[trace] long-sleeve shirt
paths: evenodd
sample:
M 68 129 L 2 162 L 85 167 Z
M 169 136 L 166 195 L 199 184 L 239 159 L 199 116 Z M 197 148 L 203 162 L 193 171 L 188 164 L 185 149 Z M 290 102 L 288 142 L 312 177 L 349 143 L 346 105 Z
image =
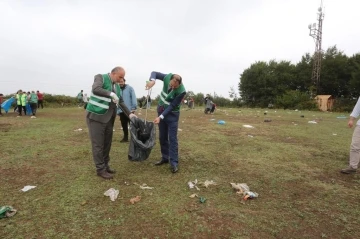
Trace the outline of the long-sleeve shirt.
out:
M 171 101 L 169 106 L 165 109 L 159 117 L 162 119 L 170 112 L 172 111 L 172 109 L 181 104 L 182 99 L 185 97 L 186 93 L 187 92 L 184 92 L 182 93 L 176 97 Z M 152 71 L 149 79 L 150 81 L 159 80 L 163 81 L 165 77 L 167 74 L 162 73 L 154 71 Z M 170 86 L 169 84 L 168 90 L 170 90 Z
M 360 96 L 354 108 L 353 109 L 352 113 L 350 115 L 351 117 L 358 118 L 360 114 Z M 356 124 L 359 125 L 360 125 L 360 120 L 358 120 Z

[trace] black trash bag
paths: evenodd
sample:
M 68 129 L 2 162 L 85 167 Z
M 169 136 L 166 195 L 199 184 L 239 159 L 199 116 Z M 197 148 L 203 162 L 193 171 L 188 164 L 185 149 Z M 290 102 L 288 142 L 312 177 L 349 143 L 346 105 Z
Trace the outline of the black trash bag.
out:
M 137 118 L 132 118 L 130 122 L 130 133 L 131 137 L 128 154 L 128 159 L 132 161 L 141 161 L 146 160 L 149 156 L 153 147 L 155 146 L 156 142 L 156 130 L 155 126 L 153 122 L 145 122 L 144 120 Z

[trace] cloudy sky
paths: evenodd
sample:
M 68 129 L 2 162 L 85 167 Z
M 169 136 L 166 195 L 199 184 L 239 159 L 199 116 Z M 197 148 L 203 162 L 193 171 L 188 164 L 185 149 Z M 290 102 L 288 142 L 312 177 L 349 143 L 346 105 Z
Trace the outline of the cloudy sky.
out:
M 308 24 L 316 21 L 320 0 L 156 0 L 0 0 L 0 92 L 6 94 L 12 93 L 18 90 L 38 90 L 53 94 L 75 95 L 82 89 L 89 94 L 94 75 L 108 72 L 115 66 L 123 66 L 126 71 L 127 82 L 134 87 L 138 97 L 146 94 L 144 86 L 152 70 L 166 73 L 177 73 L 182 76 L 186 89 L 196 92 L 213 93 L 227 97 L 230 86 L 237 86 L 241 72 L 257 60 L 288 60 L 296 63 L 305 52 L 313 52 L 315 46 L 313 40 L 309 35 Z M 324 0 L 323 49 L 335 44 L 348 55 L 360 52 L 359 10 L 360 0 Z M 154 86 L 152 96 L 156 96 L 161 90 L 160 82 Z

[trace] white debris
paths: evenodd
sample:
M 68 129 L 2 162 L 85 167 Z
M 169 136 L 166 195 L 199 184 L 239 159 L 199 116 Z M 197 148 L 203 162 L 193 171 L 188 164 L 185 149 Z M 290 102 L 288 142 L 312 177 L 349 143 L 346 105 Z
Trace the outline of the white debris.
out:
M 211 180 L 206 180 L 203 184 L 207 189 L 209 185 L 217 185 L 213 180 L 209 181 Z
M 198 195 L 197 194 L 193 194 L 188 197 L 193 198 L 198 197 Z
M 139 188 L 144 189 L 150 189 L 150 190 L 154 188 L 155 187 L 150 187 L 146 185 L 148 184 L 144 184 L 139 186 L 141 187 Z
M 240 183 L 234 184 L 236 183 L 230 183 L 232 187 L 233 188 L 239 191 L 237 192 L 240 193 L 244 193 L 244 194 L 249 191 L 250 191 L 249 186 L 245 183 Z
M 22 188 L 21 191 L 25 192 L 30 190 L 34 188 L 36 188 L 36 186 L 32 186 L 28 185 L 29 186 L 24 186 L 23 190 Z
M 317 123 L 316 121 L 308 121 L 308 123 L 314 124 L 318 124 Z
M 82 130 L 83 129 L 79 128 L 75 130 L 73 130 L 77 132 L 82 131 Z
M 178 131 L 182 131 L 182 129 L 178 128 Z
M 104 193 L 105 196 L 109 196 L 111 201 L 115 201 L 115 199 L 117 199 L 119 192 L 120 191 L 113 188 L 111 188 Z
M 188 184 L 189 188 L 191 189 L 195 187 L 197 190 L 201 190 L 195 185 L 199 182 L 198 181 L 196 178 L 194 181 L 189 181 Z
M 243 125 L 243 127 L 250 128 L 255 128 L 253 126 L 249 125 Z

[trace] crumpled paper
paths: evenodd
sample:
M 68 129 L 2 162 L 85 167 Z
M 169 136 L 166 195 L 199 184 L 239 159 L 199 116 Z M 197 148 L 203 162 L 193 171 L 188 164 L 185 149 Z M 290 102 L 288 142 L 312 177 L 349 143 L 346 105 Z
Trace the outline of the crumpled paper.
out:
M 36 188 L 36 186 L 32 186 L 28 185 L 29 186 L 24 186 L 23 190 L 22 188 L 21 191 L 25 192 L 30 190 L 34 188 Z
M 201 190 L 195 185 L 199 182 L 198 181 L 196 178 L 194 181 L 190 181 L 189 180 L 188 185 L 190 189 L 195 188 L 199 191 Z
M 111 201 L 115 201 L 115 199 L 117 199 L 119 192 L 120 191 L 113 188 L 111 188 L 107 190 L 104 194 L 105 196 L 109 196 Z

